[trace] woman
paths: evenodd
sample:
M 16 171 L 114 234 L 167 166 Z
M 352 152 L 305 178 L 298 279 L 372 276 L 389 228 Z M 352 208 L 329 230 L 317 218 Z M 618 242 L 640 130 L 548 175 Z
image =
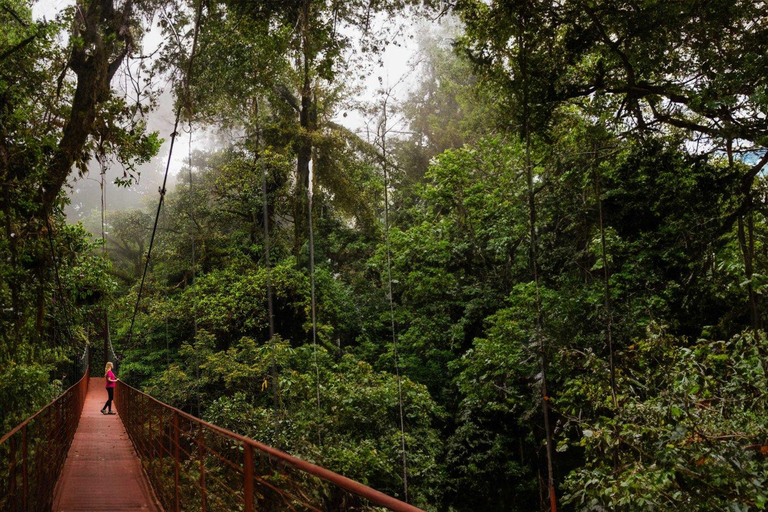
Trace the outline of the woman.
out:
M 103 414 L 115 415 L 116 413 L 112 411 L 112 403 L 114 396 L 114 389 L 116 385 L 117 379 L 112 371 L 113 366 L 113 362 L 107 362 L 105 369 L 106 388 L 108 393 L 108 399 L 101 411 L 102 415 Z M 109 412 L 106 412 L 107 408 Z

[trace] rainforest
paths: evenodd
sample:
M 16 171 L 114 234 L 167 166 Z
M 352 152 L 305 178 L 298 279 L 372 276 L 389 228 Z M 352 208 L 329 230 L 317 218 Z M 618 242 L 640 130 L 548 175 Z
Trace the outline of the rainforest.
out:
M 768 5 L 758 0 L 72 0 L 0 0 L 0 435 L 10 431 L 72 385 L 89 369 L 97 378 L 110 360 L 120 381 L 182 412 L 305 460 L 429 512 L 616 511 L 755 511 L 768 509 L 768 77 Z M 0 443 L 0 477 L 11 478 L 7 461 L 14 449 Z

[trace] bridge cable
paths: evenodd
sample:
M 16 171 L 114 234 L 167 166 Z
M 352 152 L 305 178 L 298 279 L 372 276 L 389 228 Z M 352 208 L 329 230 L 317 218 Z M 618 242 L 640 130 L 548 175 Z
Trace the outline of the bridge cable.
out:
M 527 182 L 528 209 L 530 229 L 530 240 L 529 255 L 532 275 L 535 287 L 535 306 L 536 314 L 534 334 L 540 354 L 540 387 L 542 402 L 542 411 L 545 433 L 545 446 L 547 466 L 547 485 L 549 493 L 550 511 L 557 512 L 556 490 L 554 480 L 554 465 L 553 442 L 550 424 L 550 400 L 548 388 L 548 368 L 547 345 L 543 330 L 543 317 L 540 278 L 538 264 L 538 247 L 536 193 L 531 156 L 531 148 L 532 144 L 530 128 L 531 118 L 531 105 L 529 93 L 529 79 L 526 40 L 524 36 L 521 42 L 520 63 L 523 80 L 523 132 L 525 147 L 525 171 Z
M 105 177 L 107 169 L 106 161 L 106 157 L 103 152 L 97 158 L 100 165 L 100 181 L 101 203 L 100 209 L 101 211 L 101 228 L 102 248 L 103 256 L 106 260 L 108 257 L 106 233 L 106 209 L 107 205 L 106 196 Z M 106 339 L 108 347 L 116 366 L 119 364 L 120 359 L 115 352 L 111 340 L 109 317 L 108 310 L 104 310 L 104 324 Z
M 68 314 L 69 306 L 69 301 L 64 293 L 59 270 L 59 263 L 55 248 L 53 237 L 53 226 L 48 215 L 46 215 L 46 224 L 48 235 L 49 246 L 54 267 L 55 278 L 60 298 L 62 302 L 63 306 L 65 322 L 65 329 L 69 337 L 70 342 L 74 341 L 74 337 L 70 320 L 70 314 Z M 83 355 L 79 358 L 79 364 L 82 364 L 87 354 L 90 343 L 86 336 Z M 56 343 L 56 317 L 54 314 L 54 343 L 61 347 L 61 343 Z
M 194 29 L 193 42 L 183 86 L 184 101 L 179 102 L 176 112 L 173 131 L 171 135 L 170 147 L 161 188 L 159 190 L 160 196 L 156 212 L 145 264 L 128 334 L 128 345 L 132 340 L 132 335 L 136 317 L 142 296 L 144 285 L 150 261 L 161 210 L 163 205 L 166 192 L 166 185 L 172 158 L 173 151 L 183 108 L 188 105 L 189 97 L 189 85 L 192 74 L 194 58 L 196 54 L 202 9 L 202 0 L 198 4 Z
M 197 223 L 195 218 L 193 180 L 192 165 L 192 122 L 189 120 L 188 160 L 189 196 L 189 212 L 191 223 L 190 235 L 191 243 L 192 301 L 193 299 L 193 345 L 197 342 L 198 336 L 198 302 L 196 276 L 196 247 L 195 234 Z M 195 382 L 197 409 L 197 416 L 200 417 L 201 413 L 201 406 L 199 389 L 200 371 L 199 351 L 195 349 Z
M 317 331 L 316 306 L 315 258 L 313 218 L 314 174 L 314 154 L 309 163 L 309 180 L 307 192 L 308 200 L 309 249 L 311 291 L 311 311 L 312 327 L 313 351 L 316 381 L 316 407 L 319 412 L 320 408 L 320 380 L 317 350 Z
M 165 337 L 166 353 L 166 367 L 170 368 L 170 358 L 169 335 L 169 308 L 163 308 L 164 314 Z M 163 208 L 162 215 L 162 228 L 167 234 L 169 230 L 166 210 Z M 167 265 L 163 267 L 163 275 L 164 285 L 168 287 L 168 270 Z
M 59 269 L 59 263 L 55 248 L 53 237 L 53 226 L 49 217 L 46 214 L 46 224 L 47 228 L 49 245 L 54 266 L 55 279 L 61 300 L 63 305 L 65 321 L 65 327 L 71 343 L 74 339 L 74 338 L 70 321 L 70 316 L 67 311 L 69 303 L 62 287 Z M 86 339 L 86 347 L 88 343 Z
M 398 347 L 393 298 L 390 228 L 389 215 L 389 176 L 386 149 L 386 102 L 384 108 L 384 118 L 382 122 L 381 129 L 383 160 L 382 164 L 384 183 L 384 221 L 387 262 L 388 294 L 392 339 L 397 383 L 401 441 L 401 448 L 403 471 L 404 502 L 408 503 L 407 458 L 402 387 L 402 380 Z
M 271 368 L 273 387 L 273 405 L 275 412 L 275 440 L 279 445 L 279 431 L 280 425 L 278 415 L 280 407 L 279 385 L 277 371 L 277 366 L 274 345 L 275 326 L 274 321 L 274 310 L 272 292 L 271 267 L 271 258 L 270 251 L 271 247 L 269 223 L 267 184 L 267 172 L 264 162 L 264 152 L 261 147 L 261 139 L 258 121 L 260 113 L 259 100 L 255 97 L 254 102 L 256 125 L 256 129 L 254 133 L 255 143 L 254 159 L 257 155 L 261 172 L 262 212 L 264 244 L 264 261 L 266 273 L 268 317 L 268 327 L 271 358 Z M 261 391 L 267 384 L 266 379 Z
M 268 208 L 267 179 L 267 172 L 264 163 L 264 153 L 262 150 L 259 154 L 259 161 L 262 173 L 262 207 L 264 238 L 264 254 L 266 274 L 267 294 L 268 310 L 269 340 L 271 348 L 271 366 L 273 385 L 273 404 L 275 411 L 275 442 L 279 447 L 279 434 L 280 426 L 278 414 L 281 409 L 279 391 L 279 385 L 274 345 L 275 326 L 274 325 L 274 310 L 272 292 L 269 219 Z M 260 142 L 257 134 L 257 147 Z
M 81 363 L 84 361 L 87 354 L 88 349 L 89 345 L 87 342 L 84 346 L 84 350 L 82 355 L 79 359 Z
M 106 226 L 106 201 L 105 180 L 105 176 L 107 169 L 105 158 L 106 158 L 103 153 L 96 157 L 100 164 L 100 181 L 101 203 L 100 207 L 101 219 L 101 227 L 102 249 L 103 256 L 107 258 L 107 246 L 105 224 Z

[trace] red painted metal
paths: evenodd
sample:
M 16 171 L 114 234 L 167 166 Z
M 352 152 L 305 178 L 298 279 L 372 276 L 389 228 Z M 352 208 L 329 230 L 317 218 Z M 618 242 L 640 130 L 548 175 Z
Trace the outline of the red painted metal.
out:
M 23 507 L 25 511 L 29 511 L 29 493 L 28 470 L 28 456 L 27 425 L 24 425 L 22 429 L 22 464 L 23 486 Z
M 357 482 L 253 440 L 201 420 L 161 402 L 119 380 L 117 385 L 116 402 L 131 441 L 144 464 L 157 497 L 166 510 L 203 510 L 218 511 L 241 510 L 248 512 L 257 510 L 330 511 L 350 511 L 371 510 L 378 506 L 396 512 L 424 512 L 417 508 Z M 144 410 L 151 403 L 157 418 L 150 423 Z M 155 439 L 155 446 L 161 447 L 152 459 L 148 439 Z
M 83 378 L 50 403 L 0 438 L 0 511 L 35 511 L 51 510 L 55 485 L 62 468 L 76 431 L 88 388 L 89 374 L 87 371 Z M 21 455 L 17 452 L 21 443 Z
M 174 479 L 175 497 L 175 504 L 174 508 L 176 512 L 180 511 L 180 489 L 179 485 L 180 479 L 180 469 L 179 446 L 179 419 L 178 414 L 174 412 L 173 416 L 174 432 L 174 455 L 175 475 Z
M 254 489 L 253 466 L 253 449 L 251 445 L 245 443 L 244 448 L 244 458 L 243 462 L 244 474 L 244 512 L 253 512 L 253 497 Z
M 207 512 L 205 485 L 205 471 L 203 446 L 204 440 L 204 426 L 199 424 L 198 431 L 198 452 L 199 464 L 200 478 L 199 483 L 201 491 L 201 512 Z
M 104 378 L 93 378 L 91 382 L 79 424 L 56 488 L 52 510 L 58 512 L 157 512 L 159 508 L 135 451 L 128 437 L 121 419 L 123 411 L 117 410 L 118 415 L 103 415 L 100 411 L 107 397 Z

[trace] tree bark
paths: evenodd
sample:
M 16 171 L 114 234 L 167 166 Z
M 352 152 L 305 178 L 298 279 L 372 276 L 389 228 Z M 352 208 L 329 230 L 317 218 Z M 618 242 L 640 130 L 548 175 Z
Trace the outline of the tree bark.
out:
M 302 244 L 308 233 L 308 205 L 307 196 L 309 184 L 309 165 L 312 155 L 312 135 L 316 128 L 316 118 L 315 103 L 312 93 L 312 82 L 310 72 L 310 50 L 308 44 L 310 2 L 307 0 L 302 7 L 301 19 L 300 19 L 302 35 L 302 49 L 303 81 L 301 93 L 301 104 L 299 116 L 300 130 L 297 151 L 296 182 L 294 208 L 294 252 L 298 264 Z
M 44 175 L 40 189 L 40 217 L 50 215 L 59 193 L 66 182 L 75 163 L 84 164 L 87 158 L 83 151 L 88 138 L 93 132 L 99 106 L 110 98 L 110 81 L 132 48 L 132 38 L 129 25 L 133 12 L 133 0 L 126 0 L 121 10 L 115 10 L 114 0 L 91 0 L 85 5 L 78 1 L 78 15 L 72 36 L 82 40 L 82 44 L 74 46 L 68 65 L 77 76 L 77 84 L 69 117 L 63 129 L 63 134 L 49 167 Z
M 740 213 L 737 217 L 737 237 L 743 257 L 747 287 L 751 326 L 755 333 L 762 328 L 757 302 L 757 297 L 752 283 L 753 275 L 754 245 L 753 198 L 752 188 L 755 176 L 749 177 L 755 168 L 753 167 L 750 172 L 742 181 L 741 189 L 744 196 Z M 729 169 L 733 169 L 734 161 L 732 145 L 734 141 L 729 139 L 726 143 L 726 149 L 729 165 Z M 761 169 L 766 161 L 768 153 L 761 158 L 759 164 Z M 747 226 L 745 234 L 745 217 Z

